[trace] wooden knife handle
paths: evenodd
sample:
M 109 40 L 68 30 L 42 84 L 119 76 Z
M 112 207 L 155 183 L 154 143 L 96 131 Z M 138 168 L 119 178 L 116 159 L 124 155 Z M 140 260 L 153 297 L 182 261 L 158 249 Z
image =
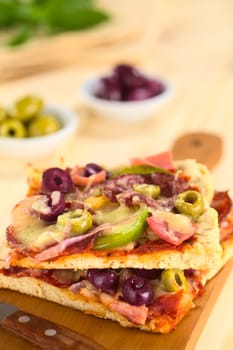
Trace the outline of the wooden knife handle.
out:
M 191 133 L 183 134 L 176 140 L 172 147 L 172 151 L 174 159 L 180 160 L 181 159 L 191 158 L 195 159 L 199 162 L 205 164 L 210 170 L 218 163 L 222 156 L 223 150 L 223 141 L 221 137 L 215 134 L 204 132 L 193 132 Z
M 34 315 L 19 310 L 13 313 L 9 316 L 4 319 L 1 323 L 2 327 L 24 338 L 43 349 L 50 350 L 104 350 L 103 347 L 87 337 L 81 334 L 59 325 L 45 319 L 40 318 Z

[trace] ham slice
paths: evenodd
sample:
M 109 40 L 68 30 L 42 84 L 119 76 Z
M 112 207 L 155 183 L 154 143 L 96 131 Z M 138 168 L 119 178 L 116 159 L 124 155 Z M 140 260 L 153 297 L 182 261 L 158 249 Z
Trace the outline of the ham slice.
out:
M 119 313 L 127 318 L 127 319 L 135 324 L 142 325 L 144 325 L 146 321 L 148 313 L 148 307 L 144 306 L 137 306 L 131 305 L 125 302 L 121 301 L 114 300 L 114 301 L 110 303 L 109 307 L 113 310 Z
M 89 188 L 91 186 L 105 181 L 106 177 L 106 171 L 104 170 L 101 171 L 88 177 L 84 176 L 83 172 L 83 168 L 81 167 L 76 166 L 71 172 L 71 177 L 74 184 L 80 186 Z
M 190 220 L 190 225 L 186 227 L 186 231 L 187 232 L 183 231 L 182 232 L 173 230 L 169 227 L 169 223 L 165 220 L 161 220 L 157 217 L 152 216 L 147 218 L 147 222 L 152 231 L 160 238 L 165 241 L 173 245 L 177 246 L 184 242 L 186 240 L 192 237 L 196 231 L 197 226 L 193 223 Z
M 172 156 L 171 152 L 164 152 L 162 153 L 150 156 L 143 158 L 132 158 L 130 161 L 132 165 L 146 165 L 156 167 L 158 167 L 169 170 L 174 170 L 174 168 Z
M 100 295 L 100 299 L 102 303 L 114 311 L 118 312 L 120 314 L 125 317 L 130 321 L 136 324 L 140 325 L 144 325 L 146 321 L 148 314 L 148 307 L 144 306 L 145 305 L 139 306 L 135 306 L 127 303 L 123 301 L 121 301 L 110 295 L 105 293 L 101 293 Z

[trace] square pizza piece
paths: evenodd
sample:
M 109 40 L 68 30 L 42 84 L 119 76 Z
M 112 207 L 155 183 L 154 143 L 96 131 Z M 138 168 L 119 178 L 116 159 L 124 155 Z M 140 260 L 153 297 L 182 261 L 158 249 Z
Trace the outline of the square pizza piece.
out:
M 114 268 L 175 269 L 210 269 L 218 267 L 221 262 L 222 249 L 219 237 L 218 213 L 211 205 L 214 193 L 211 177 L 206 167 L 191 159 L 173 162 L 170 152 L 144 158 L 132 158 L 128 164 L 112 169 L 91 162 L 83 166 L 57 167 L 41 170 L 31 169 L 28 179 L 29 189 L 27 197 L 17 204 L 13 210 L 11 223 L 6 232 L 7 240 L 10 250 L 7 262 L 10 266 L 16 266 L 25 268 L 64 269 Z

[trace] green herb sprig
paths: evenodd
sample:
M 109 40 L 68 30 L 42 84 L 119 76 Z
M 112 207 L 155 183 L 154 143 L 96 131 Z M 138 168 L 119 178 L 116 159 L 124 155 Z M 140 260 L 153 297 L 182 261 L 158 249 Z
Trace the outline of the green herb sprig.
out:
M 68 31 L 78 31 L 88 29 L 97 25 L 109 19 L 110 17 L 108 13 L 96 7 L 93 0 L 0 0 L 0 30 L 7 30 L 12 28 L 12 34 L 7 42 L 7 45 L 12 46 L 20 45 L 38 35 L 44 35 L 46 36 L 60 33 Z

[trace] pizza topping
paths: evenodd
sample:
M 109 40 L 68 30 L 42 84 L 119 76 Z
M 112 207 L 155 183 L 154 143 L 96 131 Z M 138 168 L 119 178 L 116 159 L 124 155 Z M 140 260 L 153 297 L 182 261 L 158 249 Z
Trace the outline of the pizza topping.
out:
M 73 185 L 72 180 L 68 172 L 56 167 L 52 168 L 50 168 L 44 171 L 42 175 L 42 190 L 50 192 L 55 191 L 59 191 L 65 193 L 69 192 L 72 189 Z
M 104 195 L 108 197 L 110 201 L 115 202 L 117 202 L 117 195 L 125 191 L 130 190 L 132 189 L 133 185 L 138 184 L 136 185 L 144 183 L 144 180 L 142 176 L 138 175 L 121 175 L 111 179 L 107 180 L 103 185 L 103 191 Z
M 148 196 L 132 190 L 127 190 L 117 195 L 117 200 L 119 204 L 123 204 L 127 206 L 128 207 L 135 207 L 135 205 L 144 206 L 146 205 L 147 207 L 156 209 L 159 206 L 157 201 L 152 198 Z
M 129 216 L 125 217 L 119 222 L 112 226 L 112 228 L 103 232 L 101 236 L 97 237 L 94 243 L 94 249 L 100 250 L 105 249 L 112 249 L 117 247 L 121 247 L 127 245 L 128 243 L 137 241 L 143 234 L 146 226 L 146 219 L 149 213 L 147 208 L 140 208 L 134 212 L 131 211 Z M 119 219 L 117 215 L 121 208 L 120 207 L 110 214 L 112 215 L 114 213 L 115 218 Z
M 152 280 L 155 279 L 160 278 L 161 270 L 157 269 L 132 269 L 133 273 L 144 278 Z
M 57 224 L 61 230 L 65 230 L 67 227 L 70 231 L 72 236 L 73 235 L 81 235 L 89 231 L 92 227 L 92 216 L 87 210 L 77 209 L 76 210 L 70 211 L 58 216 L 57 220 Z
M 163 284 L 165 290 L 169 292 L 176 292 L 182 289 L 186 291 L 189 287 L 188 282 L 184 274 L 184 271 L 176 269 L 167 269 L 169 270 L 164 270 L 161 275 L 161 280 Z
M 179 291 L 175 293 L 171 293 L 160 295 L 159 297 L 155 299 L 154 303 L 150 306 L 148 317 L 150 319 L 155 318 L 162 314 L 167 314 L 174 318 L 176 317 L 178 313 L 182 311 L 181 306 L 182 300 L 184 295 L 184 291 L 183 290 L 179 290 Z M 188 304 L 192 303 L 192 299 L 191 297 L 188 303 Z
M 203 200 L 199 192 L 190 189 L 190 178 L 180 170 L 175 173 L 170 153 L 166 153 L 158 156 L 147 157 L 143 160 L 133 160 L 129 166 L 121 168 L 115 171 L 108 171 L 95 163 L 89 163 L 83 167 L 77 166 L 64 170 L 57 168 L 49 168 L 42 173 L 41 183 L 38 187 L 38 194 L 27 198 L 14 209 L 12 215 L 12 222 L 7 232 L 8 241 L 12 246 L 20 244 L 25 256 L 34 256 L 35 254 L 44 260 L 44 256 L 48 256 L 48 259 L 89 250 L 98 255 L 104 256 L 104 250 L 118 250 L 118 254 L 123 254 L 129 251 L 133 253 L 139 248 L 151 251 L 159 250 L 159 244 L 164 249 L 163 243 L 169 249 L 174 249 L 196 233 L 200 235 L 198 215 L 202 212 Z M 80 240 L 68 240 L 80 235 L 84 236 Z M 155 240 L 159 242 L 154 245 L 146 246 Z M 90 237 L 90 241 L 86 245 L 85 237 Z M 44 249 L 46 255 L 40 255 Z M 92 234 L 93 229 L 96 235 Z
M 159 186 L 150 184 L 136 184 L 134 185 L 133 186 L 133 190 L 142 194 L 150 197 L 154 199 L 158 197 L 159 196 L 161 191 Z
M 64 212 L 65 210 L 65 198 L 63 193 L 59 191 L 54 191 L 50 193 L 45 195 L 38 196 L 32 204 L 32 208 L 35 213 L 39 216 L 39 218 L 47 222 L 55 222 L 58 216 Z
M 71 177 L 74 184 L 78 186 L 85 187 L 85 190 L 89 189 L 92 185 L 95 185 L 103 182 L 106 180 L 107 172 L 103 169 L 96 165 L 95 168 L 93 164 L 94 163 L 88 163 L 90 164 L 85 167 L 75 166 L 71 171 Z
M 98 173 L 99 173 L 104 170 L 102 167 L 95 163 L 89 163 L 85 165 L 84 170 L 84 176 L 87 177 L 94 175 Z
M 69 286 L 69 290 L 73 293 L 75 294 L 79 293 L 81 288 L 85 288 L 86 286 L 86 280 L 81 280 L 77 282 L 72 284 L 72 285 Z
M 162 211 L 157 211 L 154 215 L 147 218 L 147 222 L 150 228 L 158 237 L 171 244 L 175 245 L 179 245 L 186 240 L 192 237 L 196 231 L 197 227 L 197 224 L 193 223 L 187 216 L 170 212 Z
M 142 158 L 132 158 L 130 161 L 132 165 L 146 165 L 160 167 L 164 169 L 171 170 L 169 171 L 174 170 L 174 168 L 172 154 L 171 152 L 162 152 L 164 153 L 157 154 L 155 155 Z
M 15 232 L 14 226 L 12 225 L 11 225 L 7 227 L 6 232 L 6 238 L 9 245 L 9 246 L 13 248 L 14 247 L 18 246 L 20 243 L 17 238 Z
M 177 209 L 179 213 L 184 214 L 190 216 L 195 219 L 197 218 L 203 213 L 204 209 L 204 200 L 200 193 L 196 191 L 190 190 L 189 190 L 179 194 L 176 198 L 174 204 L 175 208 Z
M 130 165 L 132 166 L 121 168 L 116 170 L 112 173 L 112 177 L 114 177 L 127 174 L 128 175 L 147 175 L 155 173 L 164 173 L 168 174 L 171 173 L 167 170 L 163 168 L 153 166 L 145 165 Z
M 154 289 L 150 281 L 149 280 L 137 275 L 132 275 L 124 281 L 122 287 L 122 291 L 123 299 L 129 303 L 129 304 L 134 305 L 140 306 L 143 305 L 149 305 L 153 302 L 154 298 Z
M 87 278 L 97 289 L 107 293 L 112 294 L 116 289 L 118 280 L 118 276 L 116 272 L 112 269 L 89 269 L 87 272 Z
M 159 186 L 160 188 L 160 192 L 161 196 L 167 197 L 171 197 L 180 193 L 183 192 L 189 188 L 188 180 L 186 177 L 179 175 L 175 176 L 174 174 L 158 173 L 152 173 L 154 174 L 144 176 L 144 179 L 145 183 L 153 184 Z
M 85 276 L 85 275 L 84 271 L 78 270 L 77 271 L 70 269 L 57 269 L 59 270 L 53 269 L 55 270 L 47 270 L 51 272 L 51 278 L 61 284 L 68 286 L 75 283 L 80 280 L 81 277 Z
M 75 236 L 61 241 L 57 244 L 51 247 L 44 250 L 43 250 L 35 256 L 35 260 L 40 261 L 44 261 L 49 260 L 60 255 L 69 247 L 87 239 L 93 236 L 94 237 L 98 232 L 107 228 L 111 226 L 112 225 L 107 224 L 103 224 L 103 225 L 98 226 L 90 231 L 90 232 L 83 235 Z
M 148 314 L 148 309 L 145 305 L 139 306 L 134 306 L 122 301 L 117 301 L 113 300 L 109 305 L 110 308 L 124 316 L 134 324 L 143 325 L 147 322 L 146 321 Z
M 12 223 L 10 231 L 15 238 L 15 240 L 23 246 L 29 249 L 39 249 L 55 243 L 64 236 L 63 232 L 55 232 L 55 224 L 51 225 L 44 221 L 39 219 L 32 208 L 34 202 L 42 196 L 36 195 L 27 198 L 18 203 L 15 207 L 12 212 Z
M 218 218 L 219 222 L 222 222 L 224 218 L 228 215 L 232 207 L 232 201 L 227 191 L 223 191 L 221 192 L 215 192 L 213 199 L 211 203 L 211 207 L 213 207 L 218 213 Z

